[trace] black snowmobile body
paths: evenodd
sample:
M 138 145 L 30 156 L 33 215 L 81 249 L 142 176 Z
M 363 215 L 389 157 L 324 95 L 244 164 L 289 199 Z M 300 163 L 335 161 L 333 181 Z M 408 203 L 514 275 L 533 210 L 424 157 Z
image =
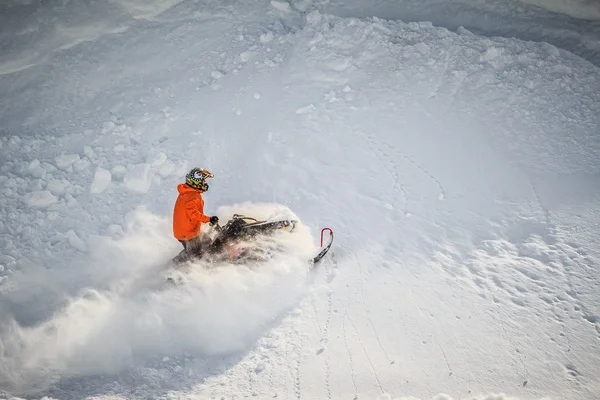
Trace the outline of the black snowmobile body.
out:
M 204 260 L 215 262 L 243 263 L 247 261 L 265 261 L 269 259 L 272 248 L 265 248 L 255 244 L 259 238 L 266 238 L 278 232 L 293 232 L 297 224 L 297 220 L 260 221 L 254 218 L 238 214 L 234 214 L 232 218 L 222 227 L 217 224 L 213 226 L 217 232 L 216 238 L 207 240 L 206 244 L 202 246 L 196 254 L 183 251 L 172 260 L 177 264 L 195 260 Z M 308 261 L 314 264 L 318 263 L 330 249 L 333 239 L 333 233 L 329 228 L 325 228 L 321 234 L 321 248 L 317 256 Z M 330 239 L 327 245 L 323 246 L 323 233 L 325 229 L 330 231 Z
M 259 235 L 268 235 L 279 230 L 291 232 L 295 229 L 297 221 L 293 220 L 284 220 L 272 222 L 261 221 L 238 214 L 234 214 L 233 218 L 222 228 L 217 225 L 217 229 L 219 234 L 208 249 L 208 253 L 217 253 L 221 252 L 224 246 L 240 240 L 248 240 L 254 238 Z
M 266 259 L 265 254 L 257 254 L 261 252 L 252 246 L 252 242 L 260 236 L 267 237 L 278 231 L 285 231 L 292 232 L 296 225 L 297 221 L 293 220 L 267 221 L 259 221 L 253 218 L 238 214 L 234 214 L 232 218 L 222 227 L 217 224 L 213 225 L 217 232 L 217 236 L 212 239 L 207 239 L 205 244 L 199 248 L 197 253 L 191 253 L 184 250 L 172 260 L 177 264 L 189 261 L 201 259 L 213 262 L 242 262 L 253 258 L 260 261 Z

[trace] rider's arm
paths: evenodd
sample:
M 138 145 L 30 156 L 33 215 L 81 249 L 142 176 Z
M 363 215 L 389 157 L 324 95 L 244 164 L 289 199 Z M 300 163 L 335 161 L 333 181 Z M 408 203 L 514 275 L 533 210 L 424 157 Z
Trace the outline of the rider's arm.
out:
M 194 201 L 191 201 L 186 204 L 186 212 L 188 217 L 192 222 L 197 223 L 206 223 L 210 221 L 210 217 L 206 215 L 201 212 L 198 204 Z

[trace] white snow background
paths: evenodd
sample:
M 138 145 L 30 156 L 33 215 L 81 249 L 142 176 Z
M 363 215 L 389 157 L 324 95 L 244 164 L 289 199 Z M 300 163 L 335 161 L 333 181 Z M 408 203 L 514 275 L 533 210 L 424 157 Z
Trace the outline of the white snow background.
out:
M 0 398 L 95 399 L 232 399 L 248 397 L 310 399 L 600 399 L 600 4 L 594 0 L 478 1 L 219 1 L 201 0 L 42 1 L 11 0 L 0 7 Z M 191 166 L 206 167 L 216 175 L 205 198 L 207 213 L 225 220 L 236 211 L 267 219 L 290 214 L 300 220 L 298 231 L 281 241 L 289 251 L 262 266 L 197 267 L 185 274 L 182 287 L 164 286 L 165 265 L 182 247 L 171 235 L 171 216 L 177 185 Z M 315 252 L 322 226 L 331 226 L 337 236 L 331 254 L 312 272 L 304 261 Z

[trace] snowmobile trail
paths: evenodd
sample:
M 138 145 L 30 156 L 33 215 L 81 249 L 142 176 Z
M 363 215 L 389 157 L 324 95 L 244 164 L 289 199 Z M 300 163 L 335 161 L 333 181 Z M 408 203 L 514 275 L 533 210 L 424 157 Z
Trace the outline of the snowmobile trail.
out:
M 409 215 L 408 210 L 408 196 L 405 190 L 402 186 L 398 166 L 382 149 L 383 143 L 372 136 L 366 135 L 369 144 L 380 157 L 381 160 L 384 167 L 387 171 L 392 179 L 393 183 L 390 200 L 388 201 L 389 207 L 393 208 L 396 201 L 397 193 L 399 193 L 403 203 L 402 210 L 402 214 L 406 216 Z

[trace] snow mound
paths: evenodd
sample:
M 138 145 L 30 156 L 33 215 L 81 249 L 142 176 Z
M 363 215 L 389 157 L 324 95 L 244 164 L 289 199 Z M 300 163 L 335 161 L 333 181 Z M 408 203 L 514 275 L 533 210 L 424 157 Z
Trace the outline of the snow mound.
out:
M 142 363 L 155 358 L 170 357 L 188 354 L 207 356 L 239 352 L 250 346 L 277 317 L 296 304 L 306 290 L 307 259 L 314 248 L 308 229 L 299 222 L 293 240 L 283 241 L 294 256 L 281 256 L 261 265 L 208 268 L 200 264 L 186 274 L 187 279 L 184 285 L 174 287 L 165 281 L 164 274 L 169 259 L 179 252 L 180 246 L 170 235 L 170 220 L 141 208 L 127 215 L 127 222 L 122 238 L 96 237 L 95 244 L 89 251 L 89 264 L 78 266 L 87 279 L 73 297 L 66 294 L 70 289 L 65 282 L 62 288 L 53 289 L 65 291 L 66 305 L 57 305 L 51 317 L 25 327 L 17 324 L 18 315 L 4 315 L 0 327 L 0 385 L 18 386 L 14 390 L 26 392 L 34 387 L 45 387 L 59 377 L 67 377 L 115 373 L 135 363 Z M 284 215 L 298 219 L 285 206 L 245 204 L 222 208 L 221 220 L 236 211 L 259 217 Z M 45 286 L 58 286 L 57 281 L 42 279 L 36 282 L 20 282 L 42 292 Z M 67 235 L 70 245 L 82 251 L 87 250 L 87 245 L 71 230 Z

